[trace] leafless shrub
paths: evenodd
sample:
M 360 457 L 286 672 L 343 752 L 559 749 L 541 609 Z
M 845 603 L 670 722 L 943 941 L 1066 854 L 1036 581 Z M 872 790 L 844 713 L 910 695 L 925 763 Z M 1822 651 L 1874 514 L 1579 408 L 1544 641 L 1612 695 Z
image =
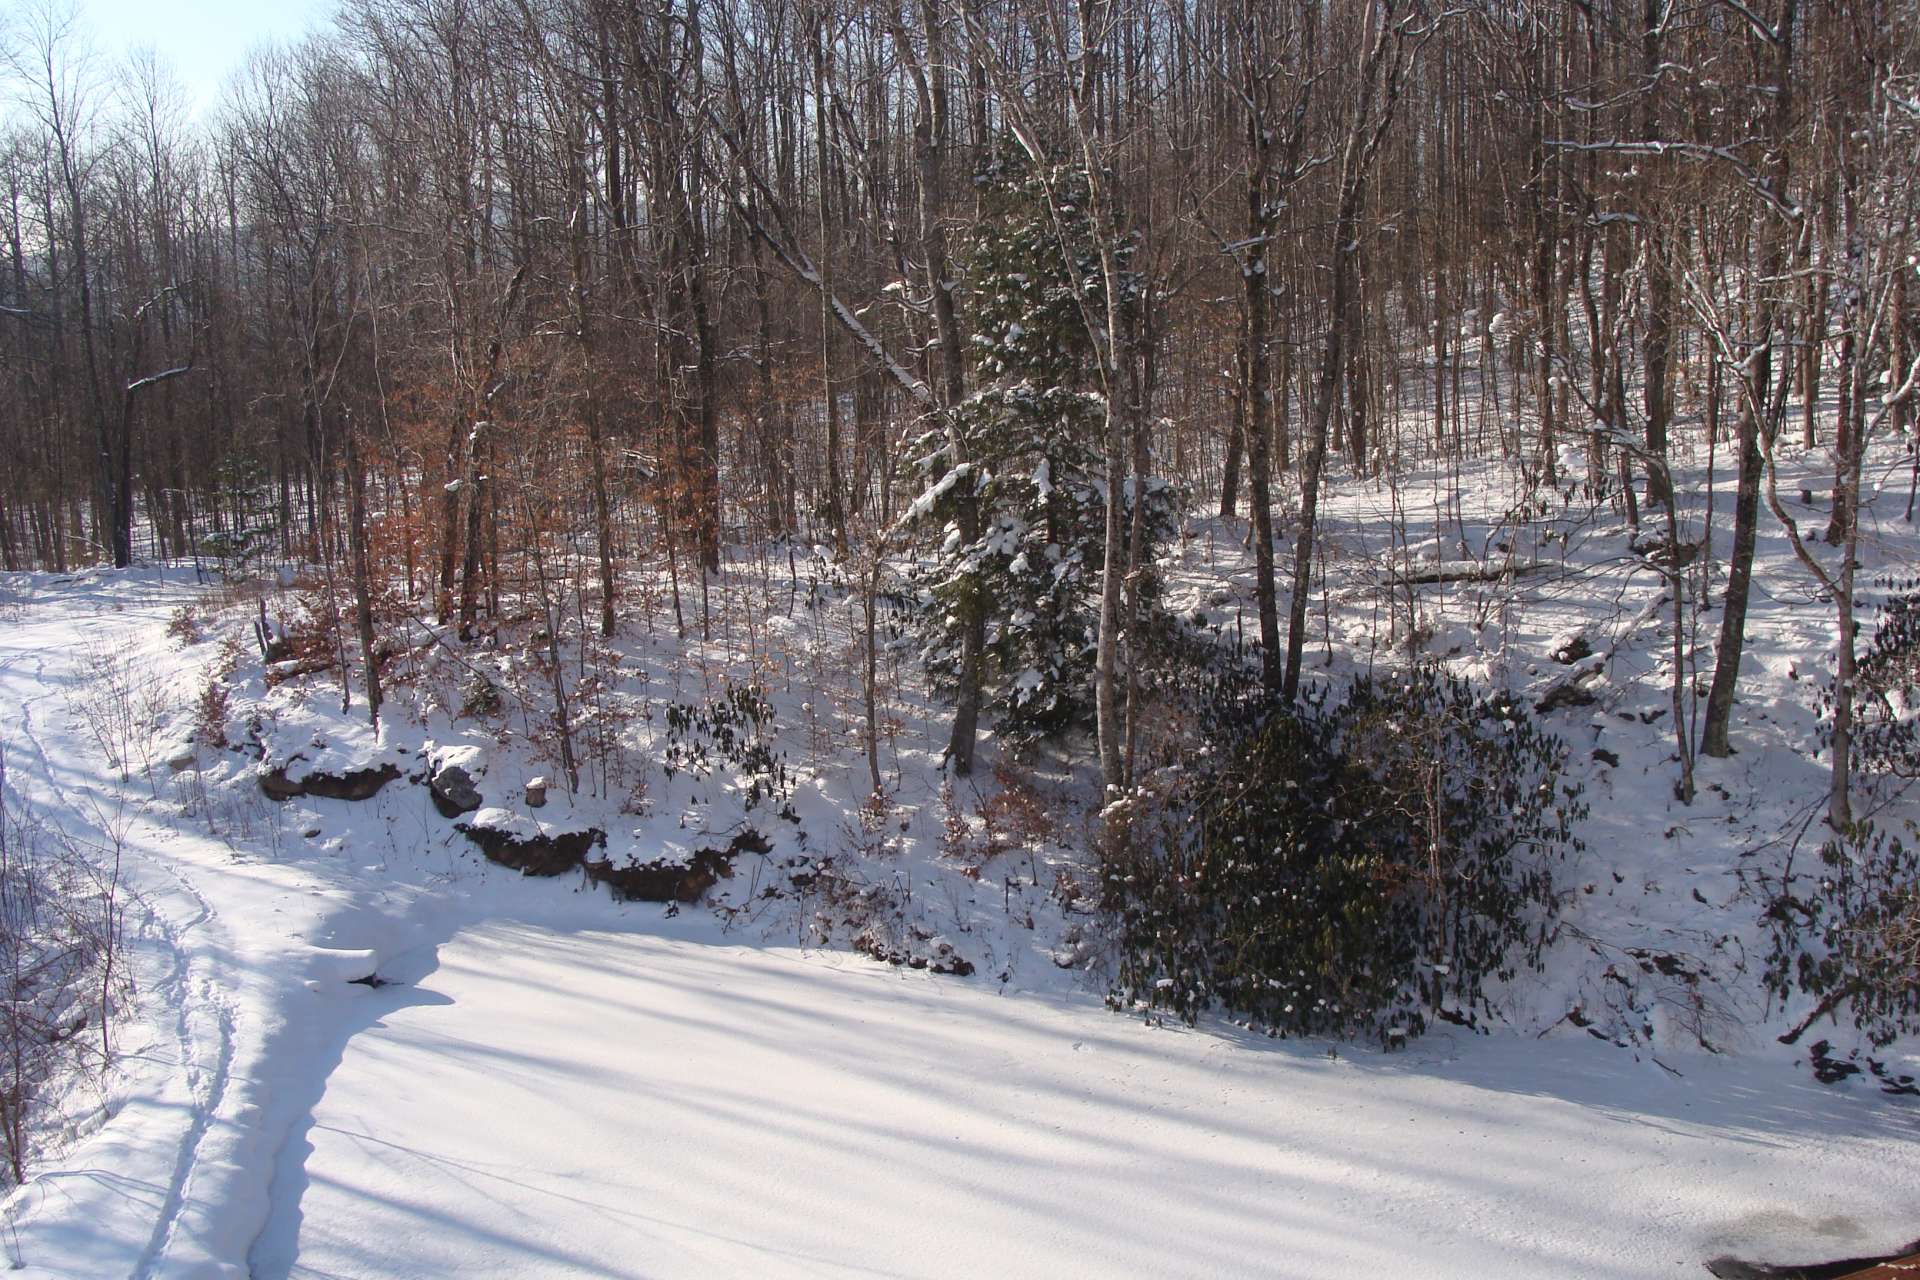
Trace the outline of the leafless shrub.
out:
M 1027 775 L 1003 763 L 996 763 L 993 772 L 996 787 L 979 800 L 979 812 L 985 827 L 987 856 L 1013 849 L 1031 851 L 1049 840 L 1055 828 L 1054 808 Z
M 203 638 L 201 623 L 193 604 L 186 604 L 176 608 L 170 616 L 165 633 L 182 647 L 197 645 Z
M 106 764 L 125 783 L 136 769 L 151 783 L 153 763 L 161 725 L 170 707 L 166 689 L 156 676 L 140 671 L 129 655 L 105 642 L 94 642 L 82 648 L 78 683 L 67 692 L 68 706 L 98 747 Z
M 1878 945 L 1888 972 L 1904 975 L 1905 981 L 1912 985 L 1920 985 L 1920 887 L 1909 886 L 1896 895 L 1883 926 Z
M 196 743 L 217 750 L 225 749 L 228 745 L 226 727 L 230 712 L 230 695 L 226 682 L 216 675 L 208 678 L 196 703 L 194 711 L 194 739 Z
M 951 776 L 943 779 L 938 796 L 938 802 L 941 819 L 940 849 L 942 858 L 962 866 L 963 872 L 971 878 L 978 878 L 978 864 L 982 860 L 976 853 L 974 831 L 959 801 Z
M 13 1183 L 23 1180 L 40 1135 L 53 1127 L 47 1122 L 76 1084 L 99 1076 L 113 1060 L 112 1019 L 132 998 L 131 980 L 118 955 L 126 904 L 119 877 L 125 827 L 118 815 L 99 814 L 104 844 L 96 846 L 71 838 L 28 811 L 6 784 L 4 748 L 0 748 L 0 1150 Z

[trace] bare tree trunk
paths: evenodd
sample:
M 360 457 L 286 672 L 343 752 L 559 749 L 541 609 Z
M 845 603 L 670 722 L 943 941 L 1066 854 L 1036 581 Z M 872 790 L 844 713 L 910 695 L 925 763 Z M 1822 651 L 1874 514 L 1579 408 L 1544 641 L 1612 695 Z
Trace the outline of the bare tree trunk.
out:
M 611 638 L 616 628 L 616 587 L 613 558 L 613 533 L 606 469 L 601 400 L 591 331 L 590 280 L 588 269 L 588 183 L 583 139 L 575 134 L 569 138 L 568 175 L 573 196 L 570 235 L 570 295 L 575 341 L 579 352 L 581 413 L 587 435 L 590 481 L 594 510 L 596 552 L 601 590 L 600 613 L 600 635 Z
M 1151 552 L 1147 539 L 1151 453 L 1148 419 L 1143 407 L 1152 401 L 1151 370 L 1155 338 L 1151 326 L 1151 298 L 1144 298 L 1136 315 L 1128 317 L 1141 326 L 1132 339 L 1142 358 L 1127 370 L 1130 403 L 1142 407 L 1131 416 L 1131 457 L 1132 487 L 1125 582 L 1123 634 L 1128 646 L 1127 678 L 1125 695 L 1122 785 L 1130 789 L 1135 783 L 1135 766 L 1142 708 L 1141 687 L 1145 621 L 1141 590 Z
M 1250 15 L 1242 41 L 1241 91 L 1247 104 L 1244 130 L 1248 161 L 1245 195 L 1247 254 L 1242 262 L 1244 327 L 1239 363 L 1243 378 L 1240 399 L 1246 424 L 1252 533 L 1255 556 L 1255 591 L 1260 630 L 1262 682 L 1269 690 L 1281 687 L 1282 647 L 1277 608 L 1271 501 L 1271 415 L 1273 395 L 1269 373 L 1269 321 L 1272 289 L 1269 254 L 1281 202 L 1270 192 L 1276 137 L 1272 116 L 1274 72 L 1263 15 Z M 1287 182 L 1296 179 L 1307 99 L 1304 89 L 1294 109 L 1283 162 Z
M 460 490 L 464 485 L 462 461 L 466 436 L 473 427 L 464 410 L 450 417 L 446 454 L 446 478 L 441 497 L 441 537 L 436 618 L 443 627 L 451 620 L 454 588 L 460 544 L 459 535 Z
M 722 569 L 721 547 L 723 516 L 719 468 L 717 334 L 708 281 L 709 248 L 705 220 L 704 167 L 695 154 L 682 159 L 685 174 L 682 195 L 689 274 L 688 293 L 694 328 L 697 403 L 697 514 L 703 570 L 717 575 Z M 694 82 L 688 95 L 696 102 L 704 97 L 705 58 L 699 0 L 687 0 L 685 24 L 688 43 L 688 63 Z M 704 145 L 699 130 L 688 121 L 681 133 L 685 149 L 695 152 Z
M 915 95 L 914 156 L 917 176 L 920 250 L 925 260 L 940 359 L 935 404 L 946 425 L 950 467 L 973 467 L 956 415 L 966 395 L 964 350 L 942 217 L 944 202 L 944 162 L 951 130 L 945 79 L 931 70 L 944 64 L 946 54 L 937 7 L 927 0 L 920 13 L 927 50 L 924 61 L 899 17 L 892 19 L 892 39 L 908 67 Z M 961 624 L 961 647 L 953 720 L 946 755 L 955 772 L 963 777 L 972 771 L 985 676 L 985 628 L 988 603 L 978 582 L 967 585 L 958 604 Z M 963 545 L 979 538 L 981 520 L 971 474 L 958 483 L 956 521 Z
M 884 793 L 879 761 L 877 704 L 878 700 L 876 619 L 878 591 L 883 564 L 880 546 L 869 548 L 871 559 L 863 578 L 863 678 L 864 742 L 871 792 L 876 798 Z
M 1807 301 L 1810 305 L 1806 328 L 1805 347 L 1801 357 L 1802 425 L 1803 448 L 1810 450 L 1816 447 L 1818 442 L 1817 420 L 1822 376 L 1822 366 L 1828 320 L 1828 291 L 1825 276 L 1817 271 L 1808 271 Z M 1809 237 L 1807 259 L 1808 265 L 1812 266 L 1812 250 L 1819 242 L 1819 236 Z M 1830 267 L 1823 254 L 1822 269 Z
M 1356 101 L 1342 148 L 1339 206 L 1329 255 L 1332 261 L 1332 283 L 1328 309 L 1329 327 L 1320 358 L 1302 482 L 1300 526 L 1296 540 L 1285 664 L 1281 682 L 1281 695 L 1290 702 L 1298 696 L 1320 485 L 1348 342 L 1362 339 L 1346 330 L 1352 316 L 1361 220 L 1370 172 L 1385 134 L 1391 126 L 1406 65 L 1402 57 L 1411 34 L 1405 19 L 1395 20 L 1395 0 L 1382 0 L 1368 11 L 1376 26 L 1362 63 Z
M 370 721 L 377 730 L 382 697 L 378 661 L 375 649 L 374 613 L 372 603 L 372 578 L 366 528 L 365 474 L 358 446 L 359 429 L 349 416 L 345 433 L 346 462 L 348 470 L 350 555 L 358 636 L 363 666 Z
M 466 503 L 458 621 L 460 639 L 471 641 L 478 607 L 478 589 L 482 571 L 485 499 L 489 485 L 487 436 L 493 425 L 487 421 L 476 421 L 469 433 L 466 474 L 461 491 Z
M 1671 507 L 1673 502 L 1672 479 L 1666 462 L 1672 407 L 1671 342 L 1674 289 L 1664 247 L 1649 242 L 1646 252 L 1648 267 L 1648 300 L 1643 351 L 1645 374 L 1645 445 L 1648 457 L 1646 494 L 1649 504 Z
M 1722 622 L 1702 734 L 1701 753 L 1720 759 L 1731 755 L 1730 722 L 1744 646 L 1744 629 L 1749 602 L 1763 464 L 1761 432 L 1773 432 L 1774 393 L 1772 388 L 1777 319 L 1774 290 L 1788 257 L 1785 231 L 1769 227 L 1761 272 L 1749 285 L 1759 291 L 1753 329 L 1758 344 L 1737 372 L 1745 387 L 1738 418 L 1737 461 L 1738 480 L 1728 582 L 1722 605 Z M 1789 174 L 1787 140 L 1793 112 L 1792 69 L 1794 29 L 1798 0 L 1782 0 L 1780 21 L 1772 28 L 1775 64 L 1768 134 L 1761 181 L 1774 199 L 1784 201 Z
M 1875 352 L 1863 348 L 1864 282 L 1860 281 L 1863 248 L 1858 220 L 1857 177 L 1853 163 L 1843 159 L 1839 178 L 1846 278 L 1859 282 L 1846 293 L 1842 314 L 1841 354 L 1836 376 L 1840 400 L 1835 433 L 1836 470 L 1826 542 L 1837 547 L 1847 540 L 1852 526 L 1850 471 L 1856 467 L 1855 455 L 1866 444 L 1860 437 L 1865 425 L 1866 368 L 1875 358 Z
M 814 77 L 813 108 L 818 159 L 816 209 L 819 238 L 821 380 L 826 429 L 825 494 L 822 504 L 838 557 L 847 555 L 848 541 L 841 469 L 842 437 L 838 389 L 834 379 L 833 340 L 835 325 L 831 302 L 833 293 L 831 197 L 832 183 L 829 156 L 830 133 L 827 120 L 826 14 L 824 5 L 816 14 L 811 34 Z
M 1745 622 L 1750 596 L 1753 557 L 1756 549 L 1759 495 L 1763 464 L 1760 442 L 1772 374 L 1771 342 L 1763 336 L 1761 349 L 1753 353 L 1737 376 L 1751 384 L 1742 397 L 1737 420 L 1736 445 L 1737 485 L 1727 587 L 1722 600 L 1722 617 L 1716 660 L 1708 697 L 1700 751 L 1707 756 L 1722 758 L 1732 755 L 1729 732 L 1734 695 L 1742 655 Z M 1772 321 L 1771 307 L 1762 303 L 1760 332 L 1767 333 Z
M 1247 406 L 1245 387 L 1249 376 L 1244 364 L 1244 351 L 1242 351 L 1237 371 L 1241 385 L 1232 395 L 1230 424 L 1220 493 L 1219 514 L 1223 519 L 1230 519 L 1236 514 L 1242 459 L 1245 449 Z

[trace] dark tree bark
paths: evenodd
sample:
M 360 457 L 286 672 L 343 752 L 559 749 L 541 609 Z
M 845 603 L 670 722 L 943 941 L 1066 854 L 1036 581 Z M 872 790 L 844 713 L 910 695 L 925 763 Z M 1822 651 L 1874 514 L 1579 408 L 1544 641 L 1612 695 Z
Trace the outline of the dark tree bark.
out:
M 1790 251 L 1788 228 L 1782 225 L 1765 228 L 1762 268 L 1750 285 L 1757 293 L 1753 325 L 1757 343 L 1736 374 L 1744 386 L 1737 422 L 1737 487 L 1727 589 L 1723 598 L 1719 640 L 1702 731 L 1701 752 L 1720 759 L 1731 755 L 1730 724 L 1745 641 L 1745 624 L 1749 605 L 1763 466 L 1762 431 L 1773 434 L 1784 406 L 1784 388 L 1774 391 L 1774 350 L 1780 322 L 1775 292 Z M 1781 0 L 1778 20 L 1770 30 L 1772 81 L 1765 143 L 1767 150 L 1760 173 L 1761 194 L 1775 202 L 1785 202 L 1790 174 L 1788 145 L 1794 110 L 1793 50 L 1798 0 Z

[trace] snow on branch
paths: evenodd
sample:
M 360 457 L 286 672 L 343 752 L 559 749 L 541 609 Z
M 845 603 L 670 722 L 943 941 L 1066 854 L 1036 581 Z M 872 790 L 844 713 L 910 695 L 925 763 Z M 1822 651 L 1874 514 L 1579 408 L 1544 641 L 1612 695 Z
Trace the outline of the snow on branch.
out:
M 1722 162 L 1733 169 L 1745 184 L 1768 206 L 1790 220 L 1797 222 L 1804 218 L 1801 208 L 1783 196 L 1729 145 L 1657 140 L 1610 140 L 1589 142 L 1561 139 L 1550 139 L 1545 142 L 1546 147 L 1565 151 L 1615 154 L 1633 156 L 1662 156 L 1671 154 L 1697 160 Z
M 151 374 L 128 383 L 125 388 L 125 393 L 130 396 L 157 384 L 192 371 L 195 366 L 187 364 Z

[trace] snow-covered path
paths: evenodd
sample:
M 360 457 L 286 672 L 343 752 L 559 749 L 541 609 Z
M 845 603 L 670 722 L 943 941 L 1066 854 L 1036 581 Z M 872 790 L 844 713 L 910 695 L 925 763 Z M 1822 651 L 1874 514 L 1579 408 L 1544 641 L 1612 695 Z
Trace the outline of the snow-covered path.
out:
M 152 788 L 139 776 L 120 786 L 69 700 L 107 653 L 127 662 L 139 682 L 163 687 L 172 714 L 182 715 L 199 689 L 204 652 L 177 653 L 163 633 L 172 610 L 198 596 L 189 573 L 150 571 L 72 577 L 11 575 L 0 630 L 0 738 L 7 752 L 9 803 L 30 808 L 70 839 L 103 850 L 119 845 L 129 908 L 127 947 L 140 987 L 138 1017 L 119 1029 L 121 1068 L 80 1126 L 100 1129 L 42 1167 L 6 1202 L 5 1246 L 8 1263 L 32 1276 L 245 1277 L 247 1251 L 269 1217 L 277 1152 L 325 1080 L 318 1049 L 352 1021 L 351 992 L 341 980 L 365 969 L 368 961 L 335 943 L 343 921 L 370 914 L 403 930 L 418 890 L 335 859 L 297 862 L 266 857 L 279 844 L 272 810 L 226 815 L 224 839 L 166 799 L 175 785 L 156 761 Z
M 201 1186 L 217 1178 L 231 1142 L 248 1140 L 238 1132 L 212 1133 L 227 1107 L 234 1062 L 234 942 L 223 917 L 184 869 L 177 833 L 131 807 L 69 709 L 67 696 L 86 677 L 87 643 L 114 650 L 151 641 L 165 624 L 168 607 L 192 597 L 184 585 L 123 580 L 53 582 L 16 579 L 29 598 L 9 600 L 11 616 L 0 632 L 0 725 L 5 725 L 10 806 L 29 806 L 71 838 L 100 848 L 119 843 L 126 854 L 123 881 L 136 897 L 129 942 L 144 991 L 145 1019 L 121 1032 L 131 1077 L 126 1097 L 98 1100 L 112 1115 L 106 1131 L 67 1167 L 43 1171 L 9 1201 L 11 1262 L 69 1275 L 163 1274 L 170 1258 L 192 1257 L 206 1274 L 219 1274 L 215 1260 L 234 1240 L 204 1237 L 188 1189 L 205 1166 Z
M 1861 1254 L 1903 1243 L 1920 1219 L 1920 1143 L 1914 1111 L 1863 1088 L 1823 1089 L 1773 1055 L 1680 1058 L 1678 1077 L 1646 1058 L 1570 1039 L 1431 1036 L 1400 1054 L 1148 1028 L 1105 1012 L 1090 994 L 999 993 L 990 979 L 942 979 L 726 933 L 702 913 L 618 907 L 568 881 L 531 882 L 452 859 L 413 787 L 395 785 L 367 804 L 268 808 L 230 845 L 166 804 L 128 805 L 122 816 L 60 694 L 88 641 L 117 643 L 163 672 L 188 670 L 158 632 L 187 589 L 104 575 L 96 584 L 48 588 L 0 625 L 0 708 L 13 786 L 90 840 L 117 826 L 147 913 L 136 948 L 147 990 L 139 1049 L 107 1119 L 8 1201 L 4 1246 L 28 1276 L 242 1277 L 864 1275 L 1688 1276 L 1719 1251 L 1786 1260 Z M 396 984 L 375 990 L 346 982 L 374 966 Z

